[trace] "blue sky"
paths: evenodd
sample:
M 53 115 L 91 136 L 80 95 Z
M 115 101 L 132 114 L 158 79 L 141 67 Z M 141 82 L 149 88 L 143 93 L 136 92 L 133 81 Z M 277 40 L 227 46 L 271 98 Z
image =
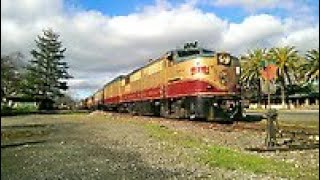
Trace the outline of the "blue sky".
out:
M 195 6 L 204 12 L 212 12 L 224 19 L 227 19 L 233 22 L 240 22 L 249 15 L 255 14 L 259 14 L 263 13 L 270 14 L 283 18 L 289 17 L 296 13 L 293 9 L 288 9 L 284 8 L 279 5 L 275 5 L 273 8 L 267 7 L 262 7 L 250 9 L 247 9 L 245 3 L 242 5 L 236 3 L 234 4 L 219 6 L 213 4 L 214 0 L 207 0 L 201 1 L 194 1 Z M 156 2 L 152 0 L 67 0 L 65 2 L 66 6 L 76 7 L 85 10 L 95 10 L 109 16 L 124 16 L 138 11 L 144 7 L 153 5 Z M 315 16 L 317 21 L 319 20 L 319 0 L 289 0 L 297 4 L 297 10 L 300 8 L 299 5 L 302 4 L 311 8 L 309 13 Z M 168 0 L 167 2 L 174 6 L 185 3 L 190 1 L 178 0 Z M 265 1 L 263 0 L 255 0 L 258 1 Z
M 142 7 L 146 5 L 150 5 L 154 3 L 153 1 L 145 0 L 68 0 L 65 2 L 68 6 L 72 6 L 85 10 L 95 10 L 101 12 L 106 15 L 111 16 L 127 15 L 137 10 L 137 8 Z
M 118 75 L 128 73 L 136 68 L 144 65 L 148 59 L 157 58 L 167 51 L 182 45 L 183 43 L 197 40 L 201 46 L 217 51 L 226 51 L 236 56 L 244 54 L 250 50 L 257 48 L 267 48 L 286 45 L 295 46 L 301 54 L 312 48 L 319 48 L 319 1 L 315 0 L 192 0 L 188 1 L 182 0 L 107 0 L 1 0 L 1 56 L 17 51 L 22 52 L 28 59 L 30 55 L 30 50 L 35 47 L 34 39 L 46 28 L 50 27 L 60 35 L 63 45 L 67 48 L 65 60 L 70 64 L 70 73 L 74 78 L 68 81 L 70 88 L 68 93 L 75 97 L 83 98 L 93 93 Z

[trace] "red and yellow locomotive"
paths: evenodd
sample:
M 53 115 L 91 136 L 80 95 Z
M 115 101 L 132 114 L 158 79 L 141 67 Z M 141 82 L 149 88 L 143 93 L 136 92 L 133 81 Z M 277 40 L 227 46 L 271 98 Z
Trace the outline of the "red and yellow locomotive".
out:
M 241 98 L 239 82 L 240 72 L 240 63 L 238 59 L 228 53 L 222 52 L 217 53 L 213 51 L 198 47 L 196 43 L 187 43 L 183 48 L 170 51 L 158 59 L 151 61 L 146 65 L 138 69 L 127 75 L 119 76 L 99 90 L 91 97 L 87 98 L 84 104 L 90 108 L 102 108 L 108 110 L 113 110 L 135 114 L 144 115 L 156 115 L 171 118 L 206 119 L 210 121 L 232 121 L 236 118 L 242 116 Z

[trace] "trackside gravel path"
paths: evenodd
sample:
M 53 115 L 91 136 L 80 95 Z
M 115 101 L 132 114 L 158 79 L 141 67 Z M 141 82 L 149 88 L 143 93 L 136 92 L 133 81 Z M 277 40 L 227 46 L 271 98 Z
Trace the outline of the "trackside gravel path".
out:
M 260 143 L 261 133 L 220 131 L 205 129 L 188 122 L 164 120 L 144 117 L 133 117 L 107 113 L 93 113 L 89 114 L 53 115 L 33 115 L 1 118 L 1 178 L 6 179 L 131 179 L 281 179 L 275 174 L 258 173 L 237 169 L 209 166 L 197 159 L 202 150 L 174 143 L 173 141 L 156 138 L 148 129 L 149 125 L 163 127 L 178 134 L 185 133 L 189 136 L 201 137 L 207 143 L 231 148 L 241 152 L 241 144 L 234 142 L 240 139 L 245 144 L 249 144 L 252 140 L 256 145 Z M 318 149 L 306 152 L 293 152 L 294 158 L 286 158 L 291 153 L 277 155 L 263 154 L 262 157 L 286 161 L 292 161 L 299 166 L 305 165 L 305 161 L 311 163 L 310 167 L 319 168 L 319 162 Z M 299 156 L 307 158 L 304 162 L 297 162 L 304 159 Z

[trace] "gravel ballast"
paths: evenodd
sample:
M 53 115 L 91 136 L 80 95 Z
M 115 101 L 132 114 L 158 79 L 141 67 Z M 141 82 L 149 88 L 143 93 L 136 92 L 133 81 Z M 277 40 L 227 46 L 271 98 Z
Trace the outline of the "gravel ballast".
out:
M 142 117 L 98 112 L 88 114 L 60 115 L 34 115 L 3 118 L 1 122 L 1 178 L 6 179 L 281 179 L 277 175 L 271 174 L 249 172 L 239 169 L 230 169 L 209 166 L 197 160 L 197 150 L 170 143 L 170 141 L 160 140 L 151 136 L 144 127 L 150 124 L 164 127 L 177 133 L 182 133 L 199 138 L 208 143 L 225 147 L 244 153 L 256 154 L 262 157 L 269 158 L 296 164 L 298 166 L 307 166 L 319 168 L 319 159 L 318 150 L 268 153 L 259 154 L 245 151 L 243 147 L 263 144 L 264 132 L 245 130 L 233 130 L 232 125 L 228 125 L 222 130 L 215 128 L 204 128 L 201 123 L 157 118 Z

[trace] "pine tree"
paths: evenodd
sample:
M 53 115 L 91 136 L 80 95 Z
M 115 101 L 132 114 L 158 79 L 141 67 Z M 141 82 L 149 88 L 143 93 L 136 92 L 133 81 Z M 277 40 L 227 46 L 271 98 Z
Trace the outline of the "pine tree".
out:
M 27 93 L 39 101 L 39 109 L 52 109 L 55 100 L 59 97 L 63 96 L 62 90 L 64 91 L 68 89 L 66 80 L 72 77 L 67 72 L 68 67 L 67 63 L 63 61 L 66 48 L 63 48 L 61 41 L 58 41 L 59 35 L 50 29 L 46 30 L 43 30 L 43 36 L 38 36 L 36 40 L 35 40 L 37 48 L 32 50 L 30 54 L 34 57 L 30 62 L 28 69 L 29 72 L 27 76 Z

